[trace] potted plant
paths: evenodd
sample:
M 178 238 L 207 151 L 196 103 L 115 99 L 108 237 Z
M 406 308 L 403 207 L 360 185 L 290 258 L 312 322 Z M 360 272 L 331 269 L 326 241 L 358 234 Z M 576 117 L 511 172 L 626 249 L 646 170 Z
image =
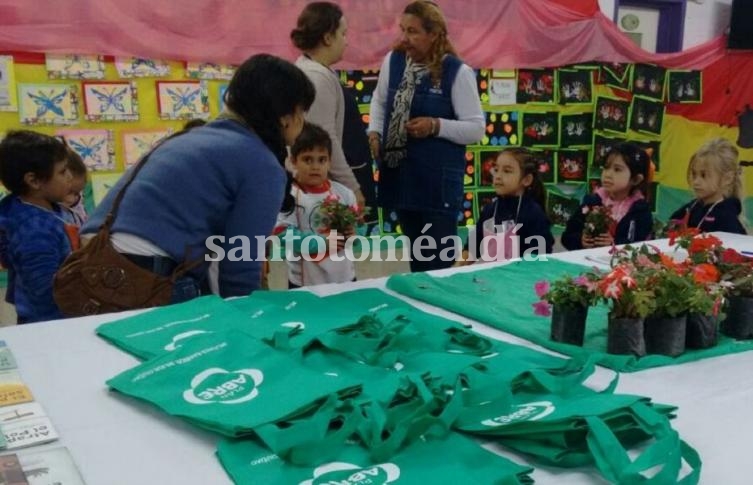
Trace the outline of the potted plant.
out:
M 697 285 L 690 276 L 689 272 L 681 267 L 676 266 L 671 268 L 663 267 L 656 269 L 647 270 L 647 282 L 653 289 L 654 299 L 654 310 L 647 317 L 645 321 L 644 335 L 647 354 L 661 354 L 675 357 L 683 353 L 685 349 L 687 304 L 695 292 Z
M 538 315 L 547 316 L 551 315 L 551 331 L 550 338 L 555 341 L 581 346 L 583 345 L 588 308 L 594 303 L 596 295 L 595 275 L 590 273 L 574 277 L 570 275 L 565 275 L 551 282 L 545 280 L 537 282 L 534 289 L 540 301 L 534 304 L 534 312 Z
M 583 232 L 589 237 L 595 237 L 604 234 L 609 233 L 613 234 L 616 226 L 616 222 L 612 216 L 610 207 L 603 205 L 595 205 L 593 206 L 585 206 L 582 210 L 585 217 Z
M 646 352 L 644 337 L 644 319 L 655 310 L 655 299 L 653 290 L 648 282 L 644 272 L 638 271 L 634 264 L 623 262 L 614 266 L 609 273 L 603 275 L 597 283 L 597 293 L 599 298 L 611 304 L 611 310 L 609 314 L 607 337 L 607 352 L 613 354 L 630 354 L 642 357 Z
M 753 339 L 753 260 L 742 255 L 731 249 L 726 249 L 720 255 L 719 268 L 721 272 L 721 281 L 726 290 L 727 305 L 725 313 L 726 317 L 721 326 L 722 332 L 726 335 L 739 339 Z

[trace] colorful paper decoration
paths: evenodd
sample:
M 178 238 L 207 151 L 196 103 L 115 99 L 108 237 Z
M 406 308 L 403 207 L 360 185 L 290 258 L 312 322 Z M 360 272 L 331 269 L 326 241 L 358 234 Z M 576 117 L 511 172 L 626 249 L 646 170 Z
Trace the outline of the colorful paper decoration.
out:
M 206 119 L 209 117 L 209 109 L 207 85 L 205 81 L 157 81 L 158 103 L 158 108 L 160 119 L 173 120 L 181 120 L 197 118 Z
M 627 131 L 630 102 L 619 98 L 603 97 L 597 97 L 594 118 L 594 128 L 600 130 L 607 130 L 622 133 Z
M 123 174 L 122 172 L 114 173 L 96 172 L 91 174 L 91 178 L 93 201 L 95 206 L 99 205 L 107 193 L 117 182 Z
M 556 152 L 552 150 L 531 150 L 531 152 L 538 164 L 538 178 L 545 184 L 552 184 L 557 182 L 557 161 Z
M 605 166 L 607 158 L 613 146 L 619 143 L 623 143 L 627 140 L 623 138 L 618 138 L 606 137 L 595 133 L 591 161 L 591 176 L 600 174 L 601 169 Z
M 45 57 L 47 73 L 49 79 L 104 79 L 105 75 L 105 70 L 104 57 L 97 55 L 55 54 L 47 54 Z
M 402 233 L 402 230 L 399 224 L 398 219 L 397 213 L 396 211 L 383 208 L 379 207 L 379 220 L 381 232 L 383 234 L 395 234 Z
M 474 216 L 474 194 L 471 190 L 464 193 L 461 209 L 458 214 L 458 226 L 464 227 L 465 226 L 474 225 L 476 220 Z
M 82 82 L 85 117 L 89 121 L 97 122 L 108 121 L 139 121 L 139 110 L 136 83 L 124 81 L 122 82 Z
M 664 88 L 667 75 L 667 71 L 664 67 L 648 64 L 636 64 L 633 69 L 632 78 L 632 90 L 634 94 L 639 95 L 662 101 L 664 96 Z
M 517 93 L 516 97 L 518 103 L 553 103 L 555 95 L 555 77 L 553 69 L 519 69 L 517 72 Z
M 623 90 L 629 90 L 631 83 L 632 64 L 614 63 L 608 63 L 601 66 L 601 72 L 604 83 L 611 87 Z
M 559 113 L 555 111 L 538 113 L 524 112 L 522 115 L 522 145 L 527 146 L 558 146 L 559 142 Z
M 489 82 L 488 94 L 489 100 L 488 102 L 490 106 L 496 106 L 513 105 L 517 104 L 517 93 L 516 88 L 517 84 L 515 79 L 503 79 L 491 78 Z
M 99 129 L 101 130 L 57 130 L 56 134 L 65 138 L 66 142 L 75 152 L 79 154 L 88 168 L 93 171 L 114 170 L 114 153 L 115 149 L 113 141 L 113 134 L 111 130 Z
M 0 56 L 0 111 L 18 111 L 17 88 L 15 82 L 15 72 L 13 58 L 12 56 Z
M 493 174 L 496 164 L 496 160 L 499 154 L 500 150 L 495 149 L 491 150 L 478 150 L 478 175 L 479 173 L 478 184 L 479 187 L 491 187 L 493 184 Z
M 158 129 L 154 130 L 144 130 L 123 132 L 122 137 L 124 153 L 124 163 L 126 168 L 130 167 L 138 162 L 144 154 L 148 152 L 153 146 L 166 137 L 172 134 L 172 130 L 166 129 Z
M 644 141 L 632 140 L 630 141 L 644 150 L 645 150 L 654 164 L 656 172 L 661 169 L 661 165 L 660 148 L 661 144 L 659 140 L 649 141 Z
M 582 146 L 591 145 L 593 136 L 593 112 L 588 113 L 566 114 L 561 114 L 560 121 L 560 145 L 564 147 L 575 146 Z
M 224 80 L 230 80 L 235 72 L 235 66 L 230 65 L 205 62 L 188 62 L 186 65 L 186 77 L 196 79 L 215 80 L 219 79 Z
M 593 101 L 593 88 L 592 71 L 588 70 L 562 69 L 558 69 L 557 73 L 559 92 L 559 102 L 562 104 L 591 104 Z
M 489 86 L 489 69 L 481 69 L 476 71 L 476 77 L 477 87 L 480 99 L 482 104 L 488 104 L 489 100 L 488 88 Z
M 472 186 L 476 185 L 475 176 L 476 171 L 475 166 L 476 166 L 475 159 L 475 152 L 471 150 L 467 150 L 465 156 L 464 186 Z
M 547 190 L 546 211 L 552 225 L 565 226 L 567 222 L 580 207 L 580 202 L 577 198 L 569 197 L 556 190 L 553 186 Z
M 170 68 L 167 62 L 160 60 L 154 60 L 135 57 L 115 57 L 115 66 L 120 78 L 165 77 L 170 75 Z
M 657 135 L 661 134 L 665 108 L 663 102 L 637 95 L 633 97 L 632 104 L 630 124 L 630 128 L 633 130 Z
M 668 73 L 668 100 L 672 103 L 702 103 L 702 75 L 701 71 L 690 71 L 670 70 Z
M 352 89 L 358 104 L 369 104 L 377 84 L 379 71 L 377 70 L 350 70 L 341 72 L 341 80 L 346 86 Z
M 518 112 L 485 112 L 486 126 L 485 133 L 480 143 L 480 146 L 497 146 L 502 147 L 510 145 L 519 145 L 518 122 Z
M 78 102 L 77 97 L 78 89 L 76 85 L 66 84 L 28 84 L 22 83 L 18 85 L 19 99 L 19 116 L 21 123 L 31 125 L 70 125 L 78 122 Z
M 557 154 L 558 180 L 560 183 L 567 182 L 584 182 L 587 180 L 588 170 L 589 150 L 560 150 Z

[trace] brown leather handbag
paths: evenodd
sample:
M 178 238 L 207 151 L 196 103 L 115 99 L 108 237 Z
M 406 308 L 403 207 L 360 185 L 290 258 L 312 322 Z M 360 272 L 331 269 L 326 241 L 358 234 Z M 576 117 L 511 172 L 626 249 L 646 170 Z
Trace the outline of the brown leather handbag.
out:
M 124 194 L 153 151 L 139 161 L 128 181 L 116 196 L 111 209 L 99 231 L 87 244 L 71 253 L 63 263 L 55 276 L 53 286 L 53 297 L 62 313 L 70 317 L 90 315 L 166 305 L 170 302 L 175 281 L 203 260 L 179 264 L 170 277 L 159 275 L 134 263 L 113 248 L 110 239 L 110 232 Z

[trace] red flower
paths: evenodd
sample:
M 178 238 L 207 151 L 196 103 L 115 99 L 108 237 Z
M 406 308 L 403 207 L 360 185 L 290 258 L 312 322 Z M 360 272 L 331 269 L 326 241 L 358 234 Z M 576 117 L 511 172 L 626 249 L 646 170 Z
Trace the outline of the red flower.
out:
M 747 263 L 751 261 L 746 257 L 739 253 L 735 250 L 731 248 L 726 248 L 721 254 L 721 259 L 722 263 L 737 264 Z
M 707 263 L 703 263 L 692 267 L 692 274 L 693 278 L 696 283 L 701 284 L 714 283 L 719 281 L 720 276 L 719 272 L 715 266 L 711 264 Z
M 721 246 L 722 242 L 716 237 L 712 235 L 706 235 L 693 237 L 691 241 L 688 249 L 688 253 L 692 255 L 693 254 L 710 251 L 717 247 Z

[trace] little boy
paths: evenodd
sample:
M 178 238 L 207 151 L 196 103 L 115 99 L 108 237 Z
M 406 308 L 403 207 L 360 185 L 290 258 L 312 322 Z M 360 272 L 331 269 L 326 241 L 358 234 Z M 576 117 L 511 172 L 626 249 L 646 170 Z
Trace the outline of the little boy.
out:
M 6 301 L 15 305 L 19 324 L 40 321 L 57 319 L 63 317 L 54 301 L 52 290 L 54 276 L 64 260 L 71 252 L 71 243 L 66 229 L 60 204 L 71 192 L 71 176 L 68 166 L 68 150 L 65 144 L 57 138 L 27 130 L 10 131 L 0 144 L 0 180 L 10 193 L 0 203 L 0 260 L 9 273 Z
M 352 190 L 337 182 L 328 179 L 332 149 L 332 142 L 327 132 L 317 125 L 306 123 L 301 133 L 291 148 L 290 160 L 294 176 L 294 182 L 291 188 L 291 193 L 297 203 L 295 209 L 289 213 L 281 213 L 278 218 L 275 234 L 285 233 L 283 240 L 293 235 L 298 237 L 294 240 L 293 248 L 294 254 L 300 258 L 297 262 L 288 260 L 288 272 L 289 288 L 329 283 L 341 283 L 355 280 L 355 271 L 354 262 L 345 257 L 343 250 L 345 239 L 354 234 L 354 228 L 347 228 L 336 241 L 330 238 L 328 229 L 320 224 L 318 211 L 323 201 L 329 197 L 337 197 L 340 203 L 350 206 L 356 205 L 356 199 Z M 319 246 L 328 248 L 337 245 L 338 260 L 333 260 L 328 254 L 320 259 L 316 258 Z M 308 236 L 313 236 L 306 241 L 302 241 Z
M 80 155 L 71 149 L 69 150 L 68 166 L 72 176 L 71 187 L 71 192 L 62 203 L 66 222 L 80 228 L 88 220 L 83 192 L 87 182 L 87 168 Z

